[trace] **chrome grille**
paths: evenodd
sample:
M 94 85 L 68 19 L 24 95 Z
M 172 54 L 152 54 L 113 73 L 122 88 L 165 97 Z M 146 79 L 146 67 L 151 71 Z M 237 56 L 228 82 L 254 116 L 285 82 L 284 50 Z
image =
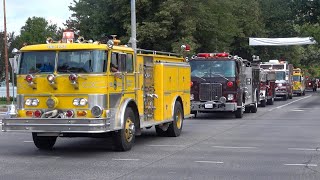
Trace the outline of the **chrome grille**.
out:
M 219 99 L 222 95 L 222 84 L 218 83 L 201 83 L 199 89 L 199 99 L 202 101 L 206 101 L 219 100 Z

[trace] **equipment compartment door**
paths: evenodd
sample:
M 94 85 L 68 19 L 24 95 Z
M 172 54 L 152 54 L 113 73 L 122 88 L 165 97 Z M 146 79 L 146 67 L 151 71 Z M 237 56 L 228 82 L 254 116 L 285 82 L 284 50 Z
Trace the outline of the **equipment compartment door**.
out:
M 147 56 L 145 57 L 144 58 L 144 66 L 143 70 L 144 74 L 144 84 L 143 88 L 144 94 L 144 120 L 146 121 L 153 120 L 154 118 L 154 113 L 155 107 L 154 102 L 154 98 L 157 98 L 157 95 L 155 94 L 154 79 L 153 75 L 154 73 L 154 68 L 153 57 L 149 57 Z

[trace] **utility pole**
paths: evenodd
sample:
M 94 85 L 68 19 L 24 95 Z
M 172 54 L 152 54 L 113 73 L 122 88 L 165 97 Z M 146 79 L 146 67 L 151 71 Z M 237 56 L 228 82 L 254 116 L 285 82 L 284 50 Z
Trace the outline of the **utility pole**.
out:
M 5 72 L 6 86 L 6 90 L 7 104 L 11 103 L 10 102 L 9 87 L 9 82 L 8 75 L 9 77 L 8 62 L 8 52 L 7 41 L 7 37 L 6 20 L 6 7 L 5 9 L 6 5 L 5 0 L 3 0 L 3 4 L 4 20 L 4 46 L 5 58 L 4 56 L 5 60 Z
M 132 47 L 135 53 L 136 53 L 137 46 L 136 43 L 137 39 L 136 41 L 136 8 L 135 4 L 136 4 L 135 0 L 131 0 L 131 39 Z

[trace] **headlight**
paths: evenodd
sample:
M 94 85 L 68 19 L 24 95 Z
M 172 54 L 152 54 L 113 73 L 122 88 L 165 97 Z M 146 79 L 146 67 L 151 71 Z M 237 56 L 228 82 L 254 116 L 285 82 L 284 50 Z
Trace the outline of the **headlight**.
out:
M 83 98 L 81 99 L 80 100 L 80 106 L 84 106 L 87 105 L 87 100 Z
M 32 100 L 31 99 L 27 99 L 25 102 L 25 105 L 30 106 L 31 106 L 32 102 Z
M 282 83 L 279 83 L 278 86 L 281 87 L 282 85 Z
M 224 103 L 222 104 L 226 103 L 226 98 L 224 97 L 220 97 L 220 99 L 219 99 L 221 103 Z
M 73 100 L 73 105 L 76 106 L 83 106 L 87 105 L 88 102 L 87 99 L 83 98 L 77 98 Z
M 234 94 L 228 94 L 227 99 L 230 101 L 234 99 Z
M 91 113 L 94 117 L 100 117 L 101 116 L 103 111 L 101 107 L 99 106 L 94 106 L 93 108 L 92 106 Z
M 39 100 L 35 98 L 28 98 L 27 100 L 26 98 L 25 105 L 28 106 L 38 106 L 39 104 Z

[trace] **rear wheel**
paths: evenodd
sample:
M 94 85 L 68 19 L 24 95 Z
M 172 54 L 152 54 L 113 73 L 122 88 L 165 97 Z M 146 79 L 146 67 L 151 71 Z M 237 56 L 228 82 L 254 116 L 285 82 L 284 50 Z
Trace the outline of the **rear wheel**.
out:
M 38 136 L 38 133 L 32 133 L 33 141 L 36 147 L 42 150 L 51 150 L 53 147 L 56 141 L 57 137 L 55 136 Z
M 167 130 L 167 135 L 171 137 L 176 137 L 180 135 L 181 133 L 183 124 L 184 116 L 183 110 L 180 102 L 177 101 L 175 104 L 174 110 L 173 121 L 169 126 Z
M 290 94 L 289 97 L 289 99 L 292 99 L 293 98 L 293 94 Z
M 266 100 L 265 99 L 260 101 L 260 106 L 262 107 L 266 107 Z
M 134 123 L 136 119 L 133 111 L 132 108 L 128 107 L 127 107 L 125 111 L 124 120 L 124 125 L 123 129 L 119 130 L 120 131 L 115 132 L 114 137 L 114 141 L 115 147 L 117 151 L 125 151 L 129 150 L 133 147 L 135 139 L 135 125 Z

